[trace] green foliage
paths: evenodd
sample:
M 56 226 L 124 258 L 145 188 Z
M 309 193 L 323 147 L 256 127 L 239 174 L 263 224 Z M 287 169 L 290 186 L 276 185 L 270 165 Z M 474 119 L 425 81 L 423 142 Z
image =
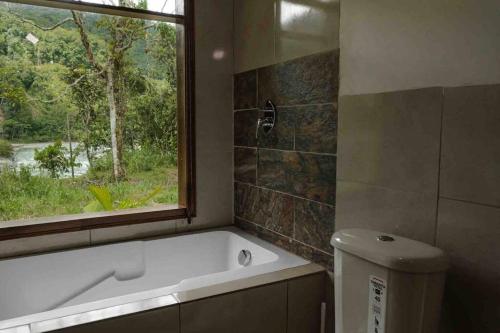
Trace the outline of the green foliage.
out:
M 106 79 L 89 63 L 76 25 L 69 22 L 51 31 L 43 31 L 19 19 L 13 12 L 41 26 L 51 26 L 72 15 L 66 10 L 0 2 L 0 137 L 12 142 L 57 142 L 45 149 L 37 151 L 37 161 L 42 169 L 49 171 L 51 178 L 32 174 L 30 169 L 0 170 L 0 218 L 4 220 L 40 216 L 81 213 L 86 203 L 97 197 L 87 189 L 91 183 L 107 189 L 115 208 L 130 208 L 148 204 L 177 202 L 177 177 L 175 168 L 177 155 L 177 98 L 176 29 L 173 25 L 127 18 L 84 13 L 83 20 L 96 61 L 104 66 L 110 60 L 119 61 L 119 95 L 124 117 L 124 145 L 123 164 L 126 168 L 127 179 L 120 182 L 111 181 L 112 161 L 110 154 L 110 130 L 108 97 L 106 93 Z M 78 147 L 84 151 L 92 165 L 88 174 L 71 180 L 58 178 L 75 165 L 79 150 L 71 157 L 60 141 L 68 138 L 79 143 Z M 146 1 L 119 0 L 122 5 L 138 8 L 146 8 Z M 125 46 L 129 40 L 134 40 L 130 48 L 122 54 L 112 51 L 114 46 Z M 39 40 L 36 46 L 26 40 L 27 33 L 33 33 Z M 0 140 L 0 155 L 3 148 Z
M 5 140 L 0 139 L 0 157 L 7 158 L 11 158 L 13 155 L 13 151 L 14 153 L 13 147 L 11 143 Z
M 129 198 L 119 201 L 114 201 L 111 193 L 109 189 L 105 187 L 100 187 L 92 185 L 89 188 L 89 190 L 96 199 L 92 201 L 84 208 L 85 213 L 86 212 L 113 211 L 119 209 L 128 209 L 141 207 L 146 205 L 156 196 L 163 190 L 160 187 L 156 188 L 145 196 L 139 199 L 135 199 Z
M 45 148 L 41 150 L 35 149 L 35 159 L 38 163 L 40 167 L 48 171 L 49 171 L 51 178 L 57 178 L 61 174 L 69 171 L 69 169 L 75 162 L 66 157 L 67 153 L 67 149 L 63 146 L 61 141 L 57 141 L 52 145 L 50 145 Z
M 89 182 L 88 178 L 64 179 L 56 179 L 42 176 L 32 175 L 28 168 L 21 168 L 20 172 L 7 169 L 0 170 L 0 221 L 18 219 L 82 213 L 86 205 L 95 198 L 89 191 Z M 146 197 L 158 188 L 163 189 L 146 205 L 163 204 L 173 204 L 178 202 L 176 179 L 177 179 L 176 168 L 160 168 L 147 173 L 128 174 L 130 180 L 126 182 L 103 182 L 101 186 L 106 187 L 110 192 L 114 200 L 118 202 L 130 199 L 137 201 Z

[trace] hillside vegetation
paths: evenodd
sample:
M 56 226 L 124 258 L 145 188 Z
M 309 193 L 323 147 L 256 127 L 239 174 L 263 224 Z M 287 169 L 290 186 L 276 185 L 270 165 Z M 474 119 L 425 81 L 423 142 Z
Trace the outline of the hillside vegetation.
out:
M 0 157 L 11 158 L 15 153 L 12 143 L 56 142 L 48 151 L 38 153 L 37 168 L 46 170 L 38 173 L 15 164 L 0 169 L 0 220 L 74 213 L 81 213 L 85 205 L 94 199 L 89 189 L 90 184 L 111 190 L 118 201 L 144 197 L 156 189 L 162 188 L 147 204 L 177 203 L 177 131 L 176 28 L 171 24 L 24 5 L 0 3 Z M 76 164 L 75 156 L 83 153 L 90 164 L 86 175 L 67 178 Z M 58 141 L 79 143 L 77 149 L 68 149 L 56 145 Z M 127 5 L 146 8 L 145 1 L 135 5 L 131 2 Z

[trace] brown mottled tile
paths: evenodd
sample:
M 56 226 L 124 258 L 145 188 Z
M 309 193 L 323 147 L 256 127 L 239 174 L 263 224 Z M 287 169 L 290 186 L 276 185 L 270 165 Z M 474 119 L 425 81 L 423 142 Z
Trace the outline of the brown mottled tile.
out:
M 242 229 L 251 234 L 271 243 L 275 245 L 288 251 L 292 252 L 293 248 L 292 240 L 279 234 L 266 229 L 254 223 L 237 218 L 235 218 L 235 224 Z
M 235 219 L 235 225 L 247 232 L 286 250 L 317 264 L 321 265 L 331 272 L 334 268 L 334 256 L 321 251 L 296 241 L 291 238 L 285 237 L 279 234 L 269 230 L 261 226 L 237 217 Z
M 234 143 L 236 146 L 240 146 L 255 147 L 257 143 L 256 136 L 255 136 L 257 121 L 258 114 L 258 110 L 252 110 L 238 111 L 234 113 Z
M 259 129 L 258 147 L 287 150 L 294 150 L 294 133 L 296 113 L 295 108 L 282 107 L 277 109 L 276 122 L 275 126 L 267 135 L 262 129 Z M 260 111 L 259 113 L 261 117 L 264 113 Z
M 251 109 L 257 107 L 257 72 L 254 70 L 246 72 L 237 74 L 234 77 L 234 110 L 243 109 Z
M 295 145 L 295 150 L 301 151 L 325 153 L 330 153 L 335 154 L 337 145 L 337 103 L 333 104 L 313 105 L 309 106 L 299 107 L 296 110 Z
M 282 63 L 262 68 L 258 70 L 258 91 L 259 105 L 263 105 L 267 99 L 271 99 L 277 106 L 305 104 L 326 103 L 333 103 L 337 95 L 338 85 L 338 51 L 332 51 L 308 56 Z
M 294 238 L 300 241 L 333 254 L 333 249 L 330 244 L 330 239 L 334 232 L 335 226 L 335 210 L 333 206 L 318 203 L 306 200 L 294 198 L 295 216 L 295 233 Z
M 332 155 L 325 155 L 280 151 L 276 150 L 260 149 L 258 159 L 258 174 L 257 185 L 313 200 L 333 204 L 335 201 L 336 157 Z
M 235 183 L 235 215 L 260 225 L 271 230 L 287 236 L 292 236 L 293 232 L 293 198 L 289 196 L 269 190 L 257 188 L 246 184 Z
M 326 268 L 327 270 L 332 271 L 334 270 L 334 256 L 323 252 L 311 247 L 301 243 L 293 241 L 292 252 L 304 258 L 320 265 Z
M 244 182 L 255 184 L 256 180 L 257 154 L 257 150 L 253 148 L 242 148 L 236 147 L 234 150 L 234 176 L 235 180 L 239 181 Z

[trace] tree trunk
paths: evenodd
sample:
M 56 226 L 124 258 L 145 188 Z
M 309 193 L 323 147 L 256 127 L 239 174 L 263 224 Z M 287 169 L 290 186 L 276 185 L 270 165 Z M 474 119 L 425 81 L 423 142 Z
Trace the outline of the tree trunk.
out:
M 123 134 L 122 126 L 123 122 L 120 118 L 120 113 L 118 107 L 121 103 L 117 101 L 116 86 L 118 84 L 115 70 L 116 68 L 111 59 L 107 71 L 107 80 L 106 84 L 107 88 L 107 94 L 109 106 L 111 139 L 113 166 L 113 174 L 116 181 L 120 180 L 125 177 L 125 173 L 122 164 Z

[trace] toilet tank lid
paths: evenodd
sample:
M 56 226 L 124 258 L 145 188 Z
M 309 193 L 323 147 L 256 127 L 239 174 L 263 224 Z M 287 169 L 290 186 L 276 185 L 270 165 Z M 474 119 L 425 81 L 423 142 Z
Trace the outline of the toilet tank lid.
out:
M 364 229 L 346 229 L 336 232 L 331 239 L 331 245 L 340 250 L 374 263 L 394 270 L 415 273 L 428 273 L 445 271 L 449 265 L 448 258 L 442 250 L 424 243 L 395 235 Z

